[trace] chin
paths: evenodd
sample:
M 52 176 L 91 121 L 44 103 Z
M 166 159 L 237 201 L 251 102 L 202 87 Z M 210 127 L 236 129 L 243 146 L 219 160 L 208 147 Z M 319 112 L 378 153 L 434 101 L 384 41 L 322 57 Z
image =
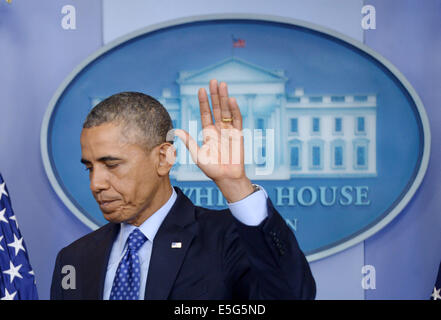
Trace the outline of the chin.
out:
M 126 223 L 130 224 L 134 221 L 136 217 L 127 216 L 122 214 L 118 212 L 110 212 L 104 213 L 103 211 L 103 215 L 106 220 L 112 223 L 118 224 L 119 223 Z
M 123 218 L 125 217 L 124 216 L 117 212 L 103 212 L 103 216 L 108 222 L 115 223 L 119 223 L 123 222 L 128 219 Z
M 117 217 L 110 217 L 106 215 L 104 215 L 104 217 L 108 222 L 117 224 L 122 222 L 122 220 Z

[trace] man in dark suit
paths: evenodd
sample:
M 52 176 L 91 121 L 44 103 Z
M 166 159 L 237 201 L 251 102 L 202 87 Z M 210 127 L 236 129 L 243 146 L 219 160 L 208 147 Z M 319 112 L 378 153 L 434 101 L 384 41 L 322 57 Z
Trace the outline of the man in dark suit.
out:
M 51 289 L 51 299 L 273 299 L 313 299 L 315 295 L 315 283 L 308 264 L 293 234 L 274 207 L 263 188 L 252 184 L 245 174 L 242 118 L 236 100 L 228 96 L 227 84 L 211 80 L 209 84 L 213 113 L 210 108 L 206 91 L 201 88 L 198 93 L 203 133 L 203 144 L 200 148 L 194 139 L 184 130 L 174 130 L 174 134 L 184 142 L 196 164 L 218 187 L 227 202 L 229 209 L 216 211 L 194 206 L 179 188 L 171 186 L 169 176 L 176 154 L 170 137 L 171 119 L 164 107 L 154 99 L 141 93 L 121 93 L 108 98 L 96 106 L 88 115 L 81 135 L 82 161 L 90 173 L 90 188 L 108 224 L 78 240 L 60 251 L 56 260 Z M 75 284 L 66 286 L 63 271 L 64 265 L 75 269 Z

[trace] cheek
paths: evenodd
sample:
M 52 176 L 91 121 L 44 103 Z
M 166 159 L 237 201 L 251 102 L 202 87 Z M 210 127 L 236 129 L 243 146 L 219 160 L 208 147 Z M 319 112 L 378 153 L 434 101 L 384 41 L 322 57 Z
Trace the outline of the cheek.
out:
M 142 171 L 140 171 L 136 178 L 135 195 L 136 200 L 137 204 L 143 205 L 147 202 L 151 201 L 159 184 L 158 178 L 154 171 L 153 171 L 151 167 L 147 167 Z
M 138 202 L 142 202 L 151 197 L 158 184 L 158 181 L 157 181 L 155 176 L 150 173 L 152 172 L 144 171 L 143 174 L 136 177 L 137 180 L 135 189 L 136 193 L 136 197 Z
M 139 171 L 134 174 L 125 174 L 122 179 L 118 178 L 112 179 L 111 182 L 112 186 L 115 191 L 122 199 L 124 207 L 130 207 L 143 205 L 150 197 L 154 188 L 156 184 L 150 172 L 144 171 Z
M 121 178 L 117 176 L 112 176 L 110 180 L 110 182 L 111 186 L 115 193 L 121 197 L 124 204 L 129 204 L 132 200 L 133 194 L 135 193 L 136 189 L 135 181 L 134 181 L 130 176 L 126 175 L 122 178 Z

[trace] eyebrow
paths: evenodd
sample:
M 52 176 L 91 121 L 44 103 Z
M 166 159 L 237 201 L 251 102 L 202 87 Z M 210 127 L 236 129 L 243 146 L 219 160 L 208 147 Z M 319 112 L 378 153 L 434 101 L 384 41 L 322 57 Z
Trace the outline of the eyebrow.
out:
M 105 156 L 98 159 L 99 163 L 100 162 L 114 161 L 123 160 L 121 159 L 116 157 L 110 156 Z M 82 163 L 86 165 L 91 163 L 92 162 L 83 158 L 79 161 Z

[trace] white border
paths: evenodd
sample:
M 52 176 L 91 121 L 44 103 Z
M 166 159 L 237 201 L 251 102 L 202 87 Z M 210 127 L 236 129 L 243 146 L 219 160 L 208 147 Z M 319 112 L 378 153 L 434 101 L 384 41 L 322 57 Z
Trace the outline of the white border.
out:
M 307 256 L 307 260 L 311 262 L 334 254 L 355 245 L 371 236 L 384 227 L 399 214 L 412 198 L 419 187 L 427 170 L 430 154 L 431 138 L 429 122 L 422 102 L 415 90 L 400 71 L 389 61 L 362 43 L 341 33 L 311 23 L 290 18 L 266 15 L 244 14 L 210 14 L 176 19 L 156 24 L 128 34 L 115 40 L 104 46 L 88 57 L 74 69 L 58 88 L 50 102 L 43 119 L 40 138 L 41 142 L 41 151 L 43 164 L 49 180 L 55 192 L 71 212 L 82 222 L 93 230 L 97 229 L 99 226 L 85 216 L 76 207 L 64 193 L 57 180 L 50 164 L 49 152 L 47 144 L 48 132 L 50 119 L 58 100 L 71 81 L 86 67 L 93 61 L 108 51 L 127 41 L 147 33 L 168 27 L 194 22 L 221 20 L 255 20 L 289 24 L 306 28 L 337 38 L 367 53 L 386 67 L 402 84 L 415 102 L 423 126 L 424 148 L 419 170 L 409 190 L 401 200 L 389 214 L 371 228 L 345 242 L 331 248 Z

